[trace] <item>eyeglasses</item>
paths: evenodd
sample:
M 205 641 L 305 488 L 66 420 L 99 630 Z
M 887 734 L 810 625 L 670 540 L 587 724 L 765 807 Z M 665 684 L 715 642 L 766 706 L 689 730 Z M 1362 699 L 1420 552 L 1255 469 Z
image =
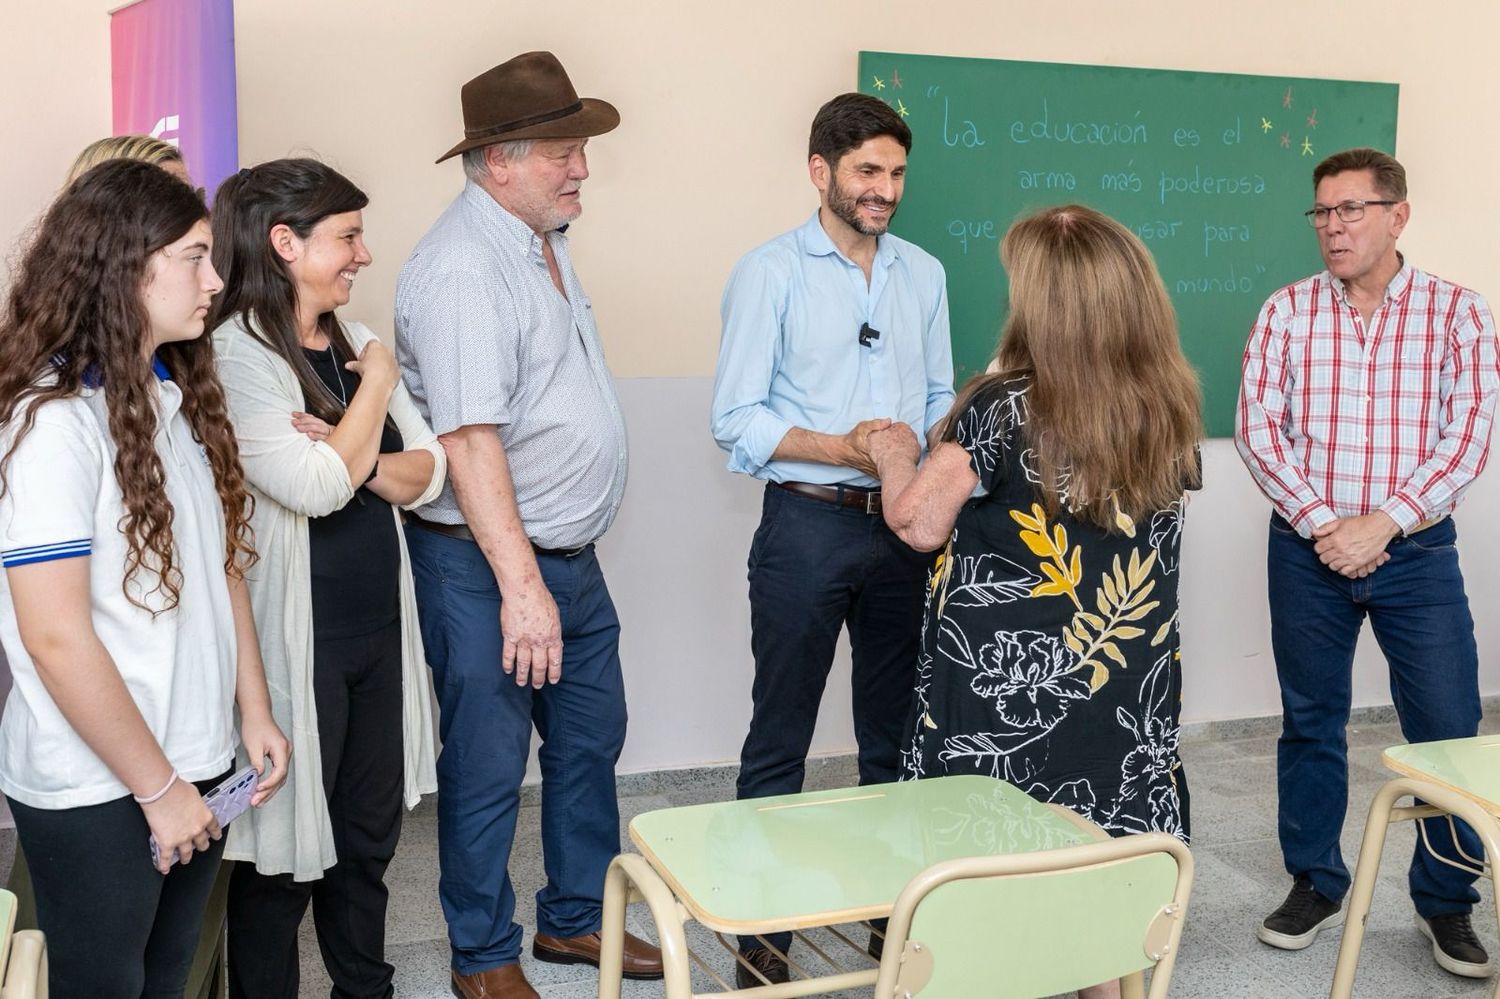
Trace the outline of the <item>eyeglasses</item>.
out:
M 1330 208 L 1316 207 L 1303 213 L 1313 228 L 1320 229 L 1327 226 L 1330 213 L 1335 213 L 1341 222 L 1350 223 L 1360 220 L 1364 216 L 1366 207 L 1378 205 L 1389 206 L 1399 204 L 1397 200 L 1349 200 Z

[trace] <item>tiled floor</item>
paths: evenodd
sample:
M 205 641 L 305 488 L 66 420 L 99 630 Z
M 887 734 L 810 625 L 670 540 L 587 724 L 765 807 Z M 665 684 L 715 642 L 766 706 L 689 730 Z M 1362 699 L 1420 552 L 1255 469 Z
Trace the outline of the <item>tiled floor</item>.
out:
M 1183 947 L 1170 994 L 1181 999 L 1299 999 L 1327 995 L 1340 934 L 1329 931 L 1305 952 L 1286 953 L 1263 946 L 1253 936 L 1254 925 L 1280 901 L 1288 887 L 1275 838 L 1274 737 L 1253 724 L 1241 729 L 1221 724 L 1186 741 L 1183 752 L 1191 788 L 1197 877 Z M 399 852 L 389 873 L 388 955 L 397 968 L 396 995 L 416 999 L 448 996 L 448 952 L 437 894 L 436 812 L 429 800 L 407 818 Z M 1453 977 L 1433 964 L 1428 943 L 1411 927 L 1412 909 L 1405 893 L 1405 867 L 1415 840 L 1410 826 L 1392 829 L 1362 957 L 1356 996 L 1377 999 L 1489 996 L 1495 984 Z M 622 778 L 622 824 L 645 810 L 732 797 L 733 771 L 722 769 Z M 1401 741 L 1394 724 L 1384 723 L 1351 728 L 1351 807 L 1343 836 L 1346 859 L 1355 857 L 1369 800 L 1385 775 L 1379 763 L 1380 748 Z M 530 931 L 534 892 L 542 885 L 538 808 L 533 803 L 523 808 L 511 870 L 520 900 L 518 918 Z M 597 995 L 594 969 L 536 963 L 527 953 L 522 968 L 541 994 L 549 999 L 581 999 Z M 302 930 L 303 996 L 327 996 L 329 987 L 309 921 Z M 809 789 L 854 783 L 851 761 L 842 757 L 810 766 Z M 1493 896 L 1488 882 L 1481 884 L 1484 900 L 1475 912 L 1475 926 L 1493 954 L 1498 954 Z M 625 996 L 634 999 L 663 995 L 659 983 L 626 983 Z M 650 937 L 644 907 L 636 906 L 630 914 L 632 930 Z M 1500 731 L 1493 711 L 1483 731 Z

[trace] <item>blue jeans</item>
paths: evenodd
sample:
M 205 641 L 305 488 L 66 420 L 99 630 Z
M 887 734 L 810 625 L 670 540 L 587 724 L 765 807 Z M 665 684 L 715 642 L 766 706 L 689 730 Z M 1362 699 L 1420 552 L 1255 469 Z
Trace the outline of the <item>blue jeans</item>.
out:
M 1340 851 L 1339 837 L 1347 806 L 1347 724 L 1350 710 L 1352 662 L 1361 625 L 1366 616 L 1389 665 L 1392 697 L 1405 739 L 1415 742 L 1474 736 L 1481 716 L 1477 677 L 1477 648 L 1456 547 L 1456 528 L 1451 518 L 1412 536 L 1394 538 L 1387 548 L 1390 560 L 1365 579 L 1350 580 L 1321 565 L 1312 542 L 1298 536 L 1282 517 L 1273 514 L 1269 532 L 1268 577 L 1272 640 L 1283 704 L 1283 731 L 1278 744 L 1279 837 L 1288 873 L 1310 878 L 1317 891 L 1333 900 L 1343 899 L 1351 880 Z M 1472 876 L 1430 857 L 1419 837 L 1409 872 L 1410 891 L 1418 913 L 1424 917 L 1469 911 L 1478 899 Z M 1428 837 L 1445 855 L 1457 860 L 1445 818 L 1424 820 Z M 1461 845 L 1470 856 L 1479 856 L 1480 844 L 1469 828 L 1459 822 Z
M 514 920 L 515 897 L 508 869 L 533 724 L 542 739 L 539 760 L 543 780 L 541 828 L 546 885 L 536 896 L 537 931 L 572 938 L 600 929 L 604 872 L 619 849 L 619 821 L 614 768 L 625 739 L 626 711 L 618 648 L 619 622 L 592 545 L 575 557 L 538 555 L 541 574 L 558 607 L 565 647 L 561 681 L 538 690 L 517 684 L 501 668 L 500 595 L 491 569 L 476 544 L 410 525 L 406 532 L 416 586 L 424 644 L 439 701 L 442 749 L 437 762 L 440 879 L 439 894 L 447 923 L 454 971 L 469 975 L 518 961 L 524 931 Z
M 897 538 L 880 516 L 795 494 L 768 484 L 764 495 L 762 520 L 752 542 L 748 565 L 754 668 L 752 723 L 741 752 L 737 799 L 796 793 L 802 789 L 806 760 L 839 633 L 848 627 L 852 656 L 852 703 L 860 784 L 895 782 L 914 687 L 927 572 L 936 554 L 916 552 Z M 791 936 L 777 933 L 769 938 L 784 950 Z M 759 946 L 747 936 L 741 948 Z

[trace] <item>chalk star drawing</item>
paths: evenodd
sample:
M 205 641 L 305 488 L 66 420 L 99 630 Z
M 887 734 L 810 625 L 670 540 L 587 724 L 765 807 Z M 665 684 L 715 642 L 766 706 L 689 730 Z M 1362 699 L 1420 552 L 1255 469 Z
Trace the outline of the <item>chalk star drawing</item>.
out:
M 1293 100 L 1292 92 L 1292 87 L 1289 85 L 1284 94 L 1282 106 L 1285 110 L 1291 108 Z
M 896 109 L 899 115 L 903 118 L 909 117 L 909 110 L 905 107 L 903 102 L 898 98 Z
M 1290 148 L 1290 140 L 1289 133 L 1283 133 L 1280 138 L 1280 144 L 1281 148 L 1288 149 Z
M 891 75 L 891 85 L 896 89 L 902 89 L 902 82 L 897 70 L 893 69 Z
M 873 78 L 873 85 L 876 90 L 884 90 L 886 85 L 882 79 L 877 76 Z
M 1273 129 L 1273 124 L 1266 117 L 1261 117 L 1261 126 L 1263 133 L 1266 133 Z
M 1317 116 L 1317 110 L 1315 107 L 1305 121 L 1308 128 L 1316 129 L 1318 125 Z
M 1301 155 L 1306 156 L 1315 155 L 1309 137 L 1305 136 L 1301 148 Z

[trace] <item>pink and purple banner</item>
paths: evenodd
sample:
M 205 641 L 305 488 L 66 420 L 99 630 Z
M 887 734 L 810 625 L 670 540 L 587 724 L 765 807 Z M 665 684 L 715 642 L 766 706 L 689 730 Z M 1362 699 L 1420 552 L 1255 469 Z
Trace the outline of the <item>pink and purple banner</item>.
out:
M 223 179 L 238 169 L 233 0 L 139 0 L 111 14 L 113 134 L 149 134 L 179 146 L 195 184 L 205 187 L 210 197 Z

